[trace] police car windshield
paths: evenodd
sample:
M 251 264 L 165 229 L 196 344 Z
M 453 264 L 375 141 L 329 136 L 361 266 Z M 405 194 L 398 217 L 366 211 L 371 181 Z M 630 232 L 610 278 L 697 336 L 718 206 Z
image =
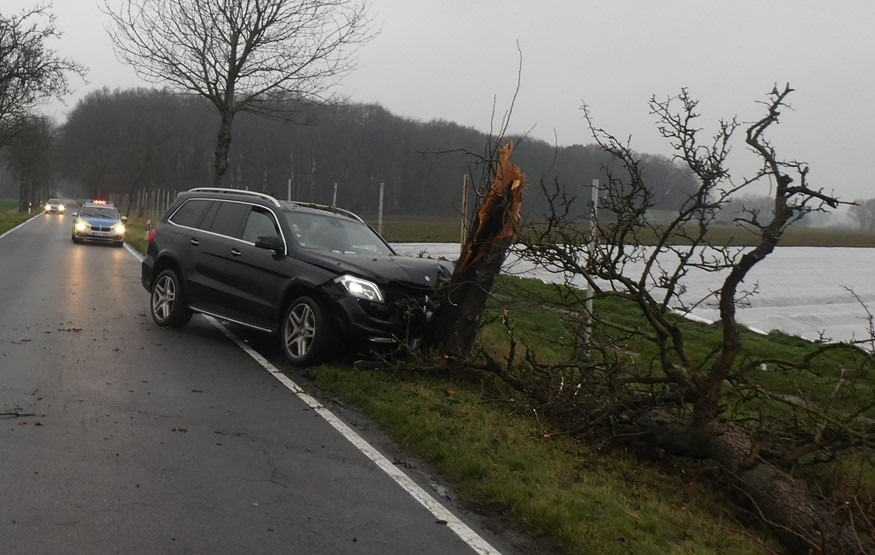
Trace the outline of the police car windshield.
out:
M 85 206 L 80 213 L 80 217 L 91 217 L 115 219 L 119 219 L 118 211 L 113 207 L 95 206 Z

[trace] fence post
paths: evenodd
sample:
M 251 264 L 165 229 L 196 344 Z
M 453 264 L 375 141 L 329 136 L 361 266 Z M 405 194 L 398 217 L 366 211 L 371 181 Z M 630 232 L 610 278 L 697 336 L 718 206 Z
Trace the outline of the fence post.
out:
M 469 186 L 468 175 L 467 173 L 463 175 L 462 201 L 461 216 L 460 243 L 461 247 L 464 248 L 467 232 L 467 222 L 468 206 Z
M 378 218 L 378 225 L 377 230 L 380 235 L 382 235 L 383 214 L 384 192 L 384 180 L 381 179 L 379 186 L 379 195 Z
M 596 244 L 597 220 L 597 215 L 599 191 L 599 179 L 593 179 L 591 186 L 590 232 L 587 247 L 587 257 L 592 257 Z M 591 287 L 587 286 L 585 293 L 585 307 L 584 318 L 583 341 L 584 353 L 588 356 L 590 348 L 592 328 L 593 312 L 593 300 L 594 294 Z

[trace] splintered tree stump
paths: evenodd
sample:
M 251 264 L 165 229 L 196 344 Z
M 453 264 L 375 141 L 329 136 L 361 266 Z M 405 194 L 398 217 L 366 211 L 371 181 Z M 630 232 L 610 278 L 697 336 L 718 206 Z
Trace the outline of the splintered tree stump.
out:
M 489 293 L 506 257 L 508 249 L 516 236 L 526 179 L 520 168 L 512 163 L 513 143 L 509 141 L 500 150 L 493 181 L 478 212 L 464 248 L 448 285 L 444 288 L 442 302 L 437 310 L 424 343 L 426 349 L 453 357 L 464 357 L 472 347 Z

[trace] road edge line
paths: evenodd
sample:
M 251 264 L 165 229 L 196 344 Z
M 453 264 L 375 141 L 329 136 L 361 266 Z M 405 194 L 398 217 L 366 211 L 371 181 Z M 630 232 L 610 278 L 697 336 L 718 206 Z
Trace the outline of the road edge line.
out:
M 40 216 L 45 215 L 41 212 L 36 214 L 32 217 L 24 221 L 12 228 L 1 234 L 0 235 L 0 239 L 2 239 L 7 235 L 15 231 L 26 224 L 36 219 Z

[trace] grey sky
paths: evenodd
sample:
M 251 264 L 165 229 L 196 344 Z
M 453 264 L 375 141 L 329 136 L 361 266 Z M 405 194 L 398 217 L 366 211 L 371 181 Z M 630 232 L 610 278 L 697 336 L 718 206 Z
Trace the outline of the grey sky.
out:
M 875 145 L 873 95 L 875 87 L 875 32 L 875 1 L 855 0 L 836 2 L 796 0 L 628 0 L 622 1 L 564 0 L 370 0 L 381 33 L 359 52 L 359 69 L 345 79 L 337 91 L 358 102 L 376 102 L 398 115 L 420 120 L 445 119 L 485 131 L 498 128 L 511 103 L 521 59 L 521 84 L 511 119 L 510 132 L 526 132 L 560 146 L 591 142 L 579 106 L 586 101 L 598 125 L 620 137 L 631 136 L 633 148 L 642 152 L 670 154 L 669 146 L 658 137 L 646 103 L 652 94 L 664 99 L 685 87 L 700 101 L 701 124 L 709 138 L 718 119 L 736 116 L 745 123 L 762 116 L 760 102 L 774 85 L 790 84 L 796 90 L 778 128 L 770 135 L 780 157 L 810 162 L 812 184 L 847 200 L 875 197 L 868 161 Z M 111 89 L 143 85 L 131 69 L 117 63 L 104 28 L 106 20 L 94 0 L 54 0 L 52 9 L 65 36 L 53 46 L 64 55 L 90 67 L 89 84 L 74 83 L 78 93 L 63 106 L 50 106 L 49 111 L 60 119 L 82 94 L 105 85 Z M 733 157 L 734 176 L 740 177 L 754 170 L 738 134 Z M 33 0 L 1 0 L 4 15 L 34 5 Z

